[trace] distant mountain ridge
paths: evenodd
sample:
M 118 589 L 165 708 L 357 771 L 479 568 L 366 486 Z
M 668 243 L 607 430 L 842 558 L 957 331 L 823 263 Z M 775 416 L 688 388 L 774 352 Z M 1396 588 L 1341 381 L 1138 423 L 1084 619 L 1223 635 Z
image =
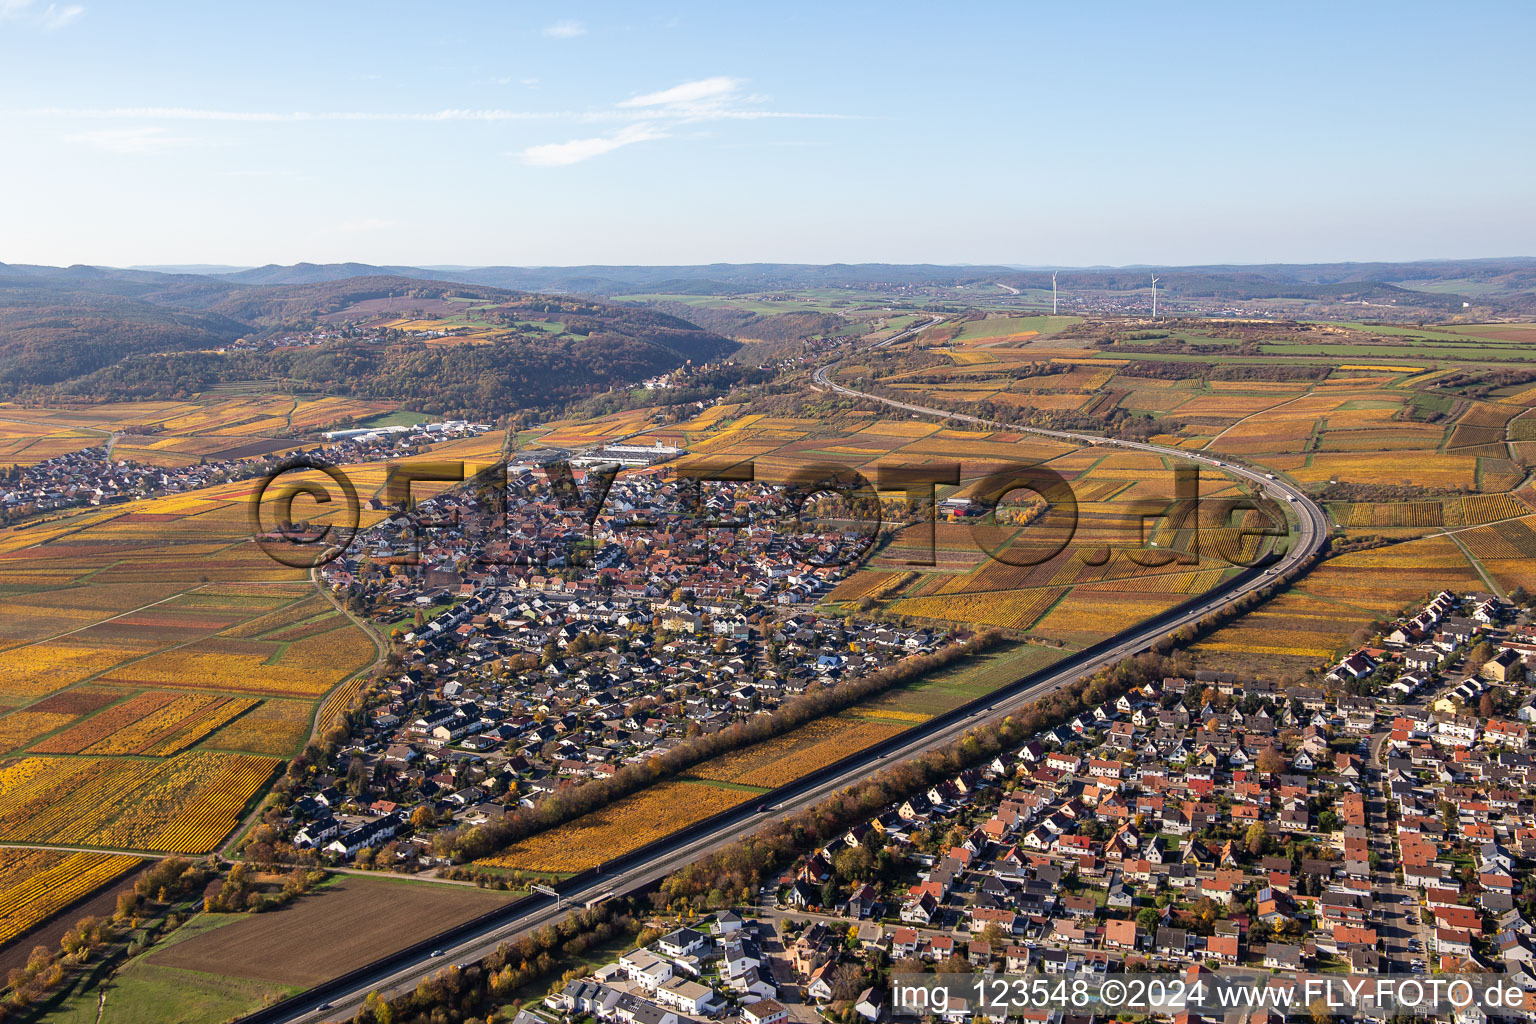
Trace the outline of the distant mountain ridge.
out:
M 725 295 L 777 290 L 835 287 L 948 287 L 994 282 L 1017 288 L 1050 288 L 1052 269 L 996 265 L 889 264 L 787 264 L 769 263 L 641 266 L 629 265 L 442 267 L 375 266 L 361 263 L 319 264 L 301 263 L 206 273 L 200 276 L 240 285 L 308 284 L 366 276 L 389 275 L 518 290 L 611 296 L 638 293 Z M 1234 300 L 1299 299 L 1323 302 L 1376 300 L 1424 306 L 1429 309 L 1456 309 L 1469 298 L 1495 312 L 1536 313 L 1536 256 L 1480 259 L 1306 264 L 1222 264 L 1156 267 L 1160 288 L 1171 296 Z M 1147 288 L 1152 267 L 1055 267 L 1059 286 L 1080 290 L 1133 291 Z
M 842 284 L 906 284 L 945 283 L 961 276 L 1012 273 L 1005 267 L 958 268 L 933 264 L 724 264 L 665 266 L 592 265 L 563 267 L 525 267 L 503 266 L 457 269 L 365 265 L 357 263 L 327 264 L 301 263 L 289 266 L 269 265 L 239 272 L 208 275 L 239 284 L 281 284 L 308 283 L 377 274 L 396 274 L 426 279 L 532 291 L 584 291 L 603 294 L 653 290 L 665 285 L 711 280 L 746 291 Z

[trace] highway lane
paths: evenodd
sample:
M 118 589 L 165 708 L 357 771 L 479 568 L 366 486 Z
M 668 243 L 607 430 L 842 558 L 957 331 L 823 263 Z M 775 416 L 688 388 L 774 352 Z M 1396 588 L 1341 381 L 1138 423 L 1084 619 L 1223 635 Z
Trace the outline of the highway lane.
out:
M 1298 541 L 1280 566 L 1287 569 L 1319 547 L 1328 534 L 1326 516 L 1321 507 L 1299 488 L 1283 480 L 1271 478 L 1266 471 L 1251 468 L 1231 460 L 1150 443 L 1119 439 L 1084 433 L 1018 426 L 984 419 L 977 416 L 909 403 L 853 389 L 832 381 L 830 374 L 837 364 L 833 363 L 819 368 L 813 375 L 814 382 L 837 393 L 879 403 L 911 413 L 933 416 L 992 429 L 1028 433 L 1085 446 L 1116 447 L 1149 452 L 1218 467 L 1257 485 L 1261 493 L 1281 501 L 1293 508 L 1299 518 Z
M 601 876 L 566 894 L 561 908 L 549 896 L 514 919 L 492 924 L 473 936 L 400 969 L 384 971 L 366 978 L 319 1009 L 320 1000 L 300 997 L 291 1014 L 280 1018 L 290 1024 L 312 1024 L 354 1016 L 370 990 L 392 995 L 410 990 L 422 979 L 449 964 L 474 961 L 493 951 L 498 944 L 558 919 L 574 905 L 611 891 L 621 894 L 641 888 L 692 861 L 781 816 L 797 812 L 870 775 L 885 761 L 903 760 L 951 742 L 984 720 L 1004 716 L 1079 678 L 1141 650 L 1157 639 L 1266 584 L 1312 555 L 1325 542 L 1328 532 L 1324 512 L 1304 492 L 1284 481 L 1269 479 L 1266 473 L 1210 456 L 1143 442 L 1108 439 L 1095 435 L 1003 425 L 972 416 L 898 401 L 858 391 L 831 381 L 829 365 L 814 373 L 816 383 L 837 392 L 882 403 L 907 411 L 998 429 L 1027 432 L 1076 443 L 1129 448 L 1216 466 L 1253 482 L 1264 494 L 1281 499 L 1299 515 L 1292 546 L 1270 571 L 1220 585 L 1174 620 L 1140 628 L 1087 650 L 1092 654 L 1026 688 L 999 698 L 980 711 L 937 728 L 916 727 L 892 746 L 878 747 L 833 778 L 801 789 L 791 786 L 765 811 L 748 804 L 705 836 L 661 848 L 644 863 L 614 876 Z M 942 316 L 887 340 L 887 345 L 942 321 Z
M 872 349 L 884 348 L 915 335 L 920 332 L 943 322 L 946 318 L 942 316 L 934 316 L 933 318 L 921 324 L 913 326 L 871 346 Z

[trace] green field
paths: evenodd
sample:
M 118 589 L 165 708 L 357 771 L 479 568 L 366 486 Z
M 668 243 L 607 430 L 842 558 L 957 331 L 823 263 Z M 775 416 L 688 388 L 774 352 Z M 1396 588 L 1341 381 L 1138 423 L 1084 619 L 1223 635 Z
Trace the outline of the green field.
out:
M 1399 403 L 1393 401 L 1366 399 L 1345 401 L 1338 407 L 1338 411 L 1354 411 L 1376 409 L 1395 409 L 1400 408 Z
M 375 428 L 391 426 L 410 426 L 431 421 L 432 417 L 424 413 L 414 412 L 406 410 L 398 410 L 361 421 L 360 426 L 370 428 Z
M 1430 329 L 1367 324 L 1358 322 L 1337 322 L 1339 326 L 1387 336 L 1446 341 L 1463 342 L 1467 340 L 1468 336 L 1456 333 L 1454 328 L 1444 327 L 1437 329 Z
M 998 337 L 1030 331 L 1035 331 L 1043 335 L 1052 334 L 1081 321 L 1081 317 L 1069 316 L 1022 316 L 993 318 L 966 323 L 957 337 L 956 341 L 963 341 Z
M 656 293 L 633 293 L 612 297 L 618 301 L 645 302 L 672 302 L 697 307 L 731 309 L 762 315 L 799 312 L 845 313 L 860 309 L 872 309 L 882 304 L 880 297 L 872 293 L 828 289 L 785 293 L 745 293 L 741 295 L 703 295 Z M 766 299 L 767 294 L 785 296 L 779 300 Z
M 1261 345 L 1260 350 L 1266 354 L 1314 356 L 1320 357 L 1339 356 L 1384 359 L 1441 359 L 1474 362 L 1487 359 L 1536 358 L 1536 351 L 1517 343 L 1486 342 L 1463 338 L 1463 345 L 1427 344 L 1406 346 L 1367 344 L 1317 344 L 1274 343 Z
M 62 1024 L 162 1024 L 173 1021 L 183 1024 L 217 1024 L 245 1014 L 270 1001 L 304 990 L 300 987 L 154 965 L 141 955 L 117 973 L 109 984 L 98 1016 L 98 990 L 92 989 L 67 1001 L 47 1017 Z

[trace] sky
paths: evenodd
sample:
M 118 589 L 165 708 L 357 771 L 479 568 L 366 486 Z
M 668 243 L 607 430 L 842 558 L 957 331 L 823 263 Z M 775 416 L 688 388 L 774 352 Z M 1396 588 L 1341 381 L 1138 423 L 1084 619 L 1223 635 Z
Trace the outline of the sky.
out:
M 1536 4 L 1276 3 L 741 3 L 321 2 L 237 4 L 154 0 L 0 0 L 0 262 L 109 265 L 334 262 L 421 265 L 687 264 L 717 262 L 936 262 L 1060 266 L 1338 261 L 1536 255 L 1529 55 Z

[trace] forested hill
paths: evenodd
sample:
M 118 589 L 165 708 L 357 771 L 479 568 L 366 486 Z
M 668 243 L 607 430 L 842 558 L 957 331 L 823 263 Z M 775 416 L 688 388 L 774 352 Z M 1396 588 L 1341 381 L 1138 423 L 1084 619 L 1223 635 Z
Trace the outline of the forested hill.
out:
M 63 269 L 0 265 L 0 398 L 41 397 L 51 392 L 107 399 L 179 396 L 223 382 L 257 380 L 407 402 L 427 412 L 488 418 L 527 408 L 549 409 L 694 362 L 698 364 L 728 355 L 736 343 L 667 313 L 571 296 L 534 295 L 494 288 L 379 274 L 300 284 L 249 285 L 199 275 L 78 267 Z M 442 308 L 450 301 L 482 318 L 488 329 L 471 343 L 455 344 L 426 335 L 378 328 L 395 317 L 389 309 Z

